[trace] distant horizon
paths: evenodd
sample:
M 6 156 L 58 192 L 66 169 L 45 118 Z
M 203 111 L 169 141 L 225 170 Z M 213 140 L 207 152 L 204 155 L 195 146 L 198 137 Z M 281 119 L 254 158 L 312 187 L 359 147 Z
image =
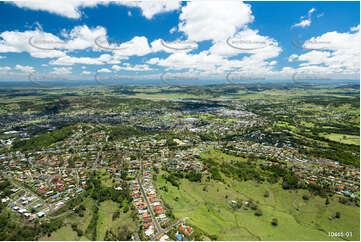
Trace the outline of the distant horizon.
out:
M 160 80 L 148 80 L 143 83 L 140 82 L 136 83 L 124 83 L 116 82 L 102 83 L 98 83 L 94 80 L 76 80 L 44 82 L 37 84 L 30 81 L 22 80 L 10 81 L 0 80 L 0 86 L 15 86 L 19 85 L 23 86 L 44 87 L 42 88 L 51 87 L 88 86 L 110 86 L 108 87 L 117 86 L 168 86 L 170 87 L 179 85 L 180 86 L 200 86 L 223 85 L 250 85 L 255 84 L 259 85 L 266 84 L 281 84 L 302 85 L 303 83 L 311 85 L 326 85 L 331 84 L 335 85 L 340 84 L 346 84 L 350 83 L 360 85 L 360 80 L 345 80 L 317 81 L 311 81 L 295 82 L 292 80 L 266 80 L 249 82 L 238 82 L 230 83 L 225 80 L 212 80 L 210 83 L 205 80 L 201 82 L 189 83 L 179 83 L 169 84 L 165 83 Z

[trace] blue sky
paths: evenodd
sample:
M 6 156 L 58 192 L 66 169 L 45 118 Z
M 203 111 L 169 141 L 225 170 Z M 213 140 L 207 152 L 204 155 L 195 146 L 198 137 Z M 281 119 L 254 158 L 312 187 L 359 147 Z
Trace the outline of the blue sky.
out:
M 360 39 L 359 29 L 360 19 L 360 2 L 272 2 L 210 1 L 185 2 L 171 1 L 155 1 L 147 2 L 115 1 L 108 3 L 98 1 L 64 0 L 52 1 L 0 2 L 0 80 L 24 80 L 29 74 L 38 75 L 39 79 L 51 76 L 77 80 L 92 80 L 96 74 L 104 76 L 124 78 L 130 76 L 141 79 L 155 79 L 166 72 L 168 79 L 185 79 L 197 76 L 201 79 L 221 79 L 230 74 L 234 80 L 251 78 L 256 76 L 272 80 L 278 79 L 290 80 L 293 74 L 317 77 L 325 75 L 337 79 L 359 79 Z

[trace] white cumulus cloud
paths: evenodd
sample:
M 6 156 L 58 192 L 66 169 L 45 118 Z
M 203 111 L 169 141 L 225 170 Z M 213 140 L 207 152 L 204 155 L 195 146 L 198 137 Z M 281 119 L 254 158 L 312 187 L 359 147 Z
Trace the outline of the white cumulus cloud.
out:
M 54 67 L 53 70 L 53 72 L 51 73 L 61 75 L 67 74 L 71 74 L 72 72 L 72 67 Z
M 34 68 L 35 67 L 29 66 L 17 65 L 16 64 L 15 69 L 20 71 L 23 72 L 27 73 L 31 73 L 35 71 Z
M 312 8 L 308 11 L 307 16 L 303 16 L 302 15 L 301 20 L 300 22 L 293 25 L 292 24 L 292 28 L 297 27 L 305 28 L 306 27 L 310 26 L 312 22 L 311 20 L 312 14 L 317 10 L 314 8 Z M 319 15 L 318 17 L 320 17 Z
M 12 1 L 13 4 L 19 7 L 33 10 L 42 11 L 47 11 L 47 12 L 69 18 L 78 19 L 82 17 L 82 13 L 81 9 L 85 8 L 94 7 L 100 5 L 104 5 L 113 4 L 122 5 L 130 7 L 136 7 L 140 8 L 144 17 L 151 19 L 154 15 L 178 9 L 181 3 L 177 1 L 164 1 L 166 0 L 158 1 L 135 1 L 113 0 L 109 1 L 103 0 L 66 0 L 56 1 L 50 0 L 48 1 L 32 0 L 30 1 Z

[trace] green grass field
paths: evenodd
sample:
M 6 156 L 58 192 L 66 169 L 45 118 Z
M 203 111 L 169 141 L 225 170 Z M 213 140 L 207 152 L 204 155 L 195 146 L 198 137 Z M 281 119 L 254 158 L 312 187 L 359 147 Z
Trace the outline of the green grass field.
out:
M 79 241 L 90 240 L 86 236 L 78 237 L 76 232 L 72 230 L 71 225 L 72 223 L 77 224 L 79 229 L 81 229 L 85 234 L 85 231 L 90 221 L 92 214 L 92 209 L 94 205 L 95 207 L 95 202 L 92 198 L 88 198 L 83 203 L 86 208 L 85 212 L 84 213 L 84 217 L 79 217 L 78 215 L 74 214 L 67 215 L 64 219 L 64 224 L 67 224 L 58 230 L 52 233 L 50 237 L 44 236 L 39 240 L 59 241 L 74 240 Z
M 130 216 L 130 211 L 127 213 L 123 213 L 122 209 L 119 209 L 119 205 L 112 201 L 105 201 L 100 204 L 99 208 L 97 224 L 97 240 L 103 241 L 105 234 L 107 230 L 114 230 L 124 225 L 127 225 L 130 231 L 135 231 L 136 227 L 134 222 Z M 64 226 L 58 230 L 52 233 L 50 237 L 46 236 L 43 237 L 39 240 L 54 241 L 87 241 L 91 240 L 86 235 L 79 237 L 76 232 L 71 229 L 71 224 L 77 224 L 79 229 L 80 229 L 85 233 L 87 227 L 91 219 L 92 215 L 92 207 L 95 206 L 95 201 L 89 198 L 84 201 L 84 203 L 86 210 L 83 218 L 75 214 L 68 215 L 64 220 Z M 120 216 L 113 221 L 112 219 L 113 211 L 120 211 Z
M 332 133 L 330 134 L 323 134 L 323 138 L 324 137 L 332 141 L 334 141 L 346 144 L 351 144 L 360 145 L 360 137 L 358 136 L 350 135 L 340 134 Z
M 124 214 L 122 209 L 119 209 L 119 205 L 116 203 L 112 201 L 105 201 L 100 204 L 99 209 L 97 227 L 97 240 L 104 240 L 104 237 L 107 230 L 115 230 L 119 227 L 124 226 L 122 225 L 127 225 L 130 231 L 135 231 L 136 227 L 136 226 L 134 222 L 130 217 L 130 212 Z M 112 211 L 120 211 L 120 217 L 114 220 L 112 219 L 113 213 Z
M 229 186 L 219 182 L 212 181 L 208 183 L 193 183 L 183 179 L 179 190 L 168 183 L 168 192 L 158 190 L 164 200 L 173 208 L 173 212 L 177 218 L 189 217 L 188 223 L 193 224 L 209 234 L 217 235 L 219 240 L 339 240 L 343 239 L 329 237 L 327 232 L 353 232 L 353 237 L 344 239 L 353 240 L 359 240 L 360 236 L 359 225 L 359 208 L 346 206 L 332 200 L 329 206 L 325 207 L 325 200 L 318 197 L 312 197 L 307 203 L 303 205 L 302 194 L 309 192 L 303 190 L 293 191 L 283 190 L 279 184 L 258 184 L 252 181 L 244 182 L 232 182 L 227 179 Z M 251 199 L 258 202 L 259 206 L 263 213 L 260 217 L 255 216 L 253 210 L 233 210 L 229 205 L 231 200 L 237 199 L 247 200 Z M 328 220 L 329 216 L 337 211 L 341 211 L 341 219 Z M 157 186 L 164 186 L 167 182 L 158 175 Z M 278 226 L 272 226 L 270 221 L 274 218 L 278 218 Z M 266 189 L 271 194 L 267 199 L 263 196 Z M 297 211 L 293 206 L 293 201 L 301 210 Z M 202 190 L 207 185 L 207 191 Z
M 113 186 L 112 177 L 110 173 L 105 169 L 100 169 L 99 172 L 101 176 L 101 181 L 103 186 L 110 187 L 112 187 Z
M 87 238 L 83 236 L 80 239 L 78 236 L 76 232 L 72 230 L 71 226 L 69 223 L 58 230 L 49 237 L 45 237 L 40 240 L 53 241 L 84 241 L 88 240 Z

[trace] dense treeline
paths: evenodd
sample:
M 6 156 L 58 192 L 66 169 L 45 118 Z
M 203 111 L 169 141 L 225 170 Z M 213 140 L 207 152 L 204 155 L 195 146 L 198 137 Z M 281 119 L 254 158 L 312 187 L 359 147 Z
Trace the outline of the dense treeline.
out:
M 229 164 L 225 162 L 223 162 L 220 167 L 221 167 L 222 174 L 223 173 L 228 177 L 230 177 L 244 181 L 251 180 L 255 180 L 261 182 L 265 180 L 262 174 L 262 171 L 256 169 L 256 166 L 253 164 L 249 164 L 238 162 L 234 162 L 233 164 Z
M 10 212 L 3 211 L 0 216 L 0 240 L 19 241 L 24 241 L 37 240 L 42 236 L 46 235 L 50 236 L 52 232 L 53 232 L 62 227 L 63 225 L 62 220 L 52 220 L 49 222 L 36 223 L 30 226 L 25 223 L 16 221 L 10 219 Z M 0 206 L 3 206 L 2 203 Z
M 63 110 L 64 110 L 69 107 L 70 107 L 70 103 L 69 101 L 65 99 L 59 98 L 54 97 L 54 99 L 48 103 L 44 105 L 41 105 L 40 103 L 41 114 L 47 115 L 56 114 Z M 47 97 L 46 99 L 48 99 Z
M 224 162 L 219 164 L 214 160 L 209 158 L 202 161 L 209 167 L 208 171 L 210 174 L 210 178 L 224 182 L 223 181 L 221 173 L 222 173 L 227 177 L 229 177 L 243 181 L 254 180 L 261 183 L 265 181 L 272 183 L 278 183 L 280 180 L 283 189 L 300 189 L 298 188 L 309 189 L 313 193 L 320 195 L 324 195 L 329 189 L 313 184 L 307 185 L 300 182 L 299 177 L 295 175 L 293 171 L 283 166 L 286 164 L 279 162 L 279 165 L 270 166 L 265 164 L 257 165 L 254 161 L 258 159 L 255 157 L 248 157 L 248 161 L 245 162 L 233 161 L 229 163 Z M 267 160 L 278 161 L 274 159 L 267 158 Z
M 176 174 L 178 173 L 171 173 L 167 175 L 163 174 L 162 177 L 172 184 L 172 185 L 178 187 L 179 189 L 179 182 L 180 184 L 179 180 L 180 176 L 179 178 Z
M 192 182 L 201 182 L 202 178 L 202 173 L 192 170 L 187 172 L 181 171 L 169 171 L 168 169 L 168 174 L 163 174 L 162 177 L 172 184 L 174 186 L 179 187 L 180 183 L 180 179 L 184 179 L 183 178 L 187 179 Z
M 219 181 L 223 181 L 223 179 L 221 175 L 220 171 L 218 167 L 218 163 L 212 159 L 210 158 L 203 160 L 204 164 L 208 167 L 208 171 L 210 174 L 212 179 Z
M 38 150 L 46 147 L 54 143 L 58 142 L 67 138 L 73 133 L 73 128 L 72 126 L 68 126 L 55 131 L 35 136 L 27 140 L 22 140 L 16 139 L 12 147 L 15 150 Z
M 126 203 L 131 203 L 132 199 L 128 185 L 125 181 L 121 184 L 121 190 L 115 190 L 114 188 L 108 187 L 103 186 L 101 182 L 101 178 L 95 171 L 90 173 L 89 178 L 88 185 L 86 189 L 90 196 L 99 203 L 100 202 L 102 202 L 106 200 L 111 200 L 120 204 L 120 208 L 125 202 L 123 202 L 124 200 L 128 201 Z
M 126 138 L 134 136 L 144 136 L 154 134 L 154 132 L 153 131 L 145 130 L 140 129 L 125 125 L 120 125 L 122 126 L 113 127 L 110 132 L 109 136 L 109 140 L 113 140 Z
M 353 97 L 325 96 L 308 96 L 304 101 L 305 103 L 309 103 L 317 105 L 321 105 L 326 106 L 330 105 L 335 106 L 340 106 L 346 104 L 351 104 L 352 106 L 357 108 L 360 107 L 360 101 L 359 97 Z
M 99 210 L 97 206 L 94 206 L 93 209 L 93 214 L 89 223 L 86 229 L 86 234 L 90 235 L 90 239 L 94 241 L 96 240 L 97 233 L 97 229 L 98 213 Z
M 314 139 L 325 141 L 328 145 L 327 149 L 314 142 L 312 143 L 307 143 L 307 146 L 313 149 L 305 148 L 301 148 L 300 152 L 311 156 L 327 158 L 333 160 L 342 162 L 344 164 L 359 167 L 360 163 L 360 147 L 356 145 L 338 143 L 338 142 L 328 140 L 328 139 L 308 134 L 304 134 L 304 136 Z

